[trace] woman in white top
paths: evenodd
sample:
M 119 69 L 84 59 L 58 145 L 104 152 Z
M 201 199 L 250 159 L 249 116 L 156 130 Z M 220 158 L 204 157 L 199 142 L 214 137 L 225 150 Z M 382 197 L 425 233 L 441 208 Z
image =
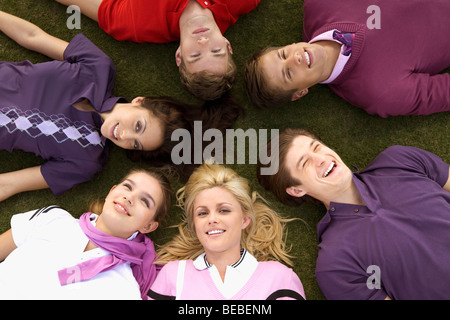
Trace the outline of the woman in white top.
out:
M 145 296 L 156 276 L 156 267 L 153 263 L 155 256 L 154 245 L 145 234 L 155 230 L 170 206 L 170 186 L 168 180 L 158 172 L 143 170 L 135 170 L 130 173 L 117 185 L 112 187 L 105 200 L 91 205 L 90 210 L 77 219 L 60 207 L 52 206 L 12 216 L 11 229 L 0 236 L 0 261 L 5 260 L 0 265 L 0 299 L 140 299 Z M 102 213 L 97 215 L 91 212 Z

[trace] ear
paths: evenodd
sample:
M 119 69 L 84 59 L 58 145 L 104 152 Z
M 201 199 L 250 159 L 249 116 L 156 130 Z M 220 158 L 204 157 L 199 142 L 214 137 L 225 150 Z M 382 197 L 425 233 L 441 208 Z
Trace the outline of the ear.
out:
M 308 89 L 304 89 L 302 90 L 296 91 L 293 95 L 291 99 L 291 101 L 293 101 L 297 100 L 302 97 L 304 96 L 308 93 Z
M 176 63 L 178 67 L 180 66 L 181 62 L 181 50 L 180 46 L 179 46 L 176 51 L 175 56 Z
M 230 54 L 233 54 L 233 51 L 230 43 L 225 37 L 225 40 L 227 45 L 228 51 L 229 49 Z
M 141 233 L 146 234 L 144 233 L 149 233 L 157 229 L 159 225 L 159 223 L 155 221 L 152 221 L 147 225 L 139 230 L 137 230 Z
M 299 186 L 293 186 L 286 188 L 286 193 L 294 197 L 301 197 L 305 195 L 307 193 Z
M 137 97 L 133 99 L 131 103 L 135 104 L 133 103 L 139 103 L 145 98 L 143 97 Z
M 251 220 L 251 218 L 247 216 L 243 217 L 242 231 L 243 230 L 250 224 Z

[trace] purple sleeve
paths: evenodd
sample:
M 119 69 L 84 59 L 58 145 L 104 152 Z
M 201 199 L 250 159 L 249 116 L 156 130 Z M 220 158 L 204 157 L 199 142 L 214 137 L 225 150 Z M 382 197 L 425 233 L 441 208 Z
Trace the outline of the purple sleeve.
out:
M 104 163 L 93 161 L 86 161 L 77 159 L 73 160 L 53 160 L 53 159 L 44 163 L 41 167 L 41 172 L 51 191 L 56 195 L 60 195 L 66 191 L 79 184 L 91 180 L 95 174 L 101 171 Z
M 114 103 L 121 98 L 111 99 L 114 85 L 116 70 L 111 59 L 88 39 L 83 34 L 77 34 L 70 42 L 64 53 L 64 59 L 71 64 L 77 84 L 73 86 L 74 93 L 71 95 L 83 98 L 87 98 L 95 109 L 99 112 L 108 111 L 111 107 L 110 103 Z
M 367 106 L 367 112 L 371 114 L 378 114 L 383 117 L 401 115 L 427 115 L 446 111 L 450 111 L 450 73 L 432 75 L 424 73 L 411 73 L 409 76 L 397 82 L 390 88 L 388 92 L 384 92 L 377 100 Z
M 374 169 L 379 166 L 383 167 L 396 166 L 403 169 L 425 175 L 430 179 L 438 183 L 442 187 L 445 185 L 449 177 L 449 164 L 445 163 L 440 157 L 428 151 L 413 147 L 401 146 L 396 145 L 388 148 L 377 156 L 378 157 L 364 171 Z
M 386 292 L 381 288 L 379 289 L 374 288 L 370 289 L 367 283 L 370 275 L 364 272 L 364 270 L 341 270 L 335 269 L 337 270 L 316 272 L 316 277 L 321 290 L 327 299 L 334 300 L 384 300 L 387 296 Z

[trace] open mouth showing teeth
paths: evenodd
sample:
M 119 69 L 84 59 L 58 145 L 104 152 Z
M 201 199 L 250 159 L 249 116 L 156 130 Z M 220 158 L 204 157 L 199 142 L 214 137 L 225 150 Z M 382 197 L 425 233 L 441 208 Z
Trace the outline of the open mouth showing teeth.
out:
M 117 135 L 118 131 L 118 128 L 119 124 L 117 124 L 114 129 L 113 131 L 113 135 L 115 139 L 118 139 Z
M 129 216 L 130 216 L 130 215 L 125 207 L 120 204 L 121 203 L 115 202 L 114 203 L 114 204 L 116 208 L 116 210 L 122 214 Z
M 336 166 L 336 164 L 333 160 L 325 173 L 324 173 L 323 177 L 327 177 L 334 169 Z
M 226 232 L 223 230 L 211 230 L 213 231 L 208 231 L 207 234 L 210 235 L 218 234 Z
M 305 57 L 308 67 L 310 67 L 311 63 L 310 57 L 308 52 L 306 50 L 305 53 L 304 51 Z

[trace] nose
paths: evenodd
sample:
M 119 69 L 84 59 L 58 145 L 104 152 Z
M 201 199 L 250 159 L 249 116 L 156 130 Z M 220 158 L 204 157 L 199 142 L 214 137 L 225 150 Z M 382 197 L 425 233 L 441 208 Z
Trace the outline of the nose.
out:
M 314 164 L 319 168 L 325 164 L 326 160 L 324 156 L 320 154 L 316 153 L 312 153 L 311 155 L 311 159 L 312 159 Z
M 217 223 L 217 215 L 215 211 L 213 211 L 209 213 L 208 219 L 208 223 L 211 224 Z
M 131 148 L 134 148 L 134 141 L 136 140 L 135 133 L 130 130 L 125 129 L 121 132 L 120 136 L 120 140 L 123 141 L 124 146 L 123 147 L 130 145 Z
M 128 203 L 128 204 L 132 206 L 133 204 L 133 199 L 131 194 L 129 194 L 124 196 L 123 197 L 124 201 Z
M 209 42 L 209 38 L 205 37 L 206 36 L 202 36 L 196 41 L 200 44 L 203 45 Z
M 290 55 L 287 59 L 289 64 L 292 66 L 294 66 L 302 64 L 303 58 L 301 53 L 299 52 L 294 52 L 294 53 Z

